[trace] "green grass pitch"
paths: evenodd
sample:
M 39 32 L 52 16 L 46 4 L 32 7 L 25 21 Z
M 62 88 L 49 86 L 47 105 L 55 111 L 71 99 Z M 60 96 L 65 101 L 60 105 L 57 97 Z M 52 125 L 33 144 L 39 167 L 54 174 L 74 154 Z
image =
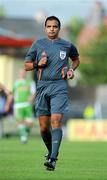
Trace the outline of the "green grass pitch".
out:
M 44 155 L 46 152 L 46 150 L 41 139 L 39 138 L 30 137 L 29 142 L 26 144 L 22 144 L 20 143 L 18 138 L 16 138 L 10 137 L 12 138 L 8 138 L 0 139 L 0 180 L 107 180 L 107 142 L 70 142 L 66 140 L 63 140 L 61 146 L 59 157 L 55 171 L 46 171 L 43 165 L 44 161 Z

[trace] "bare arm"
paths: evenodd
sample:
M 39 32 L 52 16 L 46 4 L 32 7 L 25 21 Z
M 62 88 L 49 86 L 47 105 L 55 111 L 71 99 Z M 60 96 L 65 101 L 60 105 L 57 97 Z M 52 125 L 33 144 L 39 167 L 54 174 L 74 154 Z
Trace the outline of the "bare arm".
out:
M 67 74 L 67 78 L 69 79 L 73 79 L 74 77 L 74 70 L 79 66 L 80 62 L 79 57 L 75 57 L 75 59 L 71 59 L 74 61 L 72 61 L 72 65 L 68 71 Z
M 33 104 L 36 96 L 36 91 L 35 93 L 30 95 L 28 99 L 28 101 L 32 104 Z
M 32 61 L 25 61 L 25 62 L 24 66 L 26 71 L 30 71 L 34 69 L 35 69 L 34 64 Z
M 13 97 L 11 92 L 8 92 L 7 97 L 6 103 L 5 106 L 5 112 L 8 112 L 10 108 L 11 104 L 13 100 Z
M 7 97 L 5 107 L 5 112 L 8 112 L 10 108 L 10 106 L 13 100 L 13 97 L 11 91 L 8 90 L 4 85 L 0 83 L 0 91 L 4 91 Z
M 35 62 L 33 62 L 29 60 L 30 61 L 25 61 L 25 70 L 28 71 L 29 71 L 40 68 L 44 68 L 46 65 L 47 61 L 46 57 L 45 57 L 41 58 L 41 59 L 38 64 Z
M 72 59 L 73 61 L 72 62 L 72 66 L 69 68 L 72 68 L 74 70 L 79 66 L 80 62 L 79 57 L 74 58 L 76 59 Z

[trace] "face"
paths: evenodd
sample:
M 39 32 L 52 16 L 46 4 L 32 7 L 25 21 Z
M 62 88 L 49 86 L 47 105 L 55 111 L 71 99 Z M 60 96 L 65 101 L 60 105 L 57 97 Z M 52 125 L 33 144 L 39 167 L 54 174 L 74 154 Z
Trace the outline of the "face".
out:
M 55 20 L 48 20 L 46 24 L 45 31 L 49 39 L 57 39 L 58 37 L 59 32 L 60 30 L 58 24 L 59 23 Z

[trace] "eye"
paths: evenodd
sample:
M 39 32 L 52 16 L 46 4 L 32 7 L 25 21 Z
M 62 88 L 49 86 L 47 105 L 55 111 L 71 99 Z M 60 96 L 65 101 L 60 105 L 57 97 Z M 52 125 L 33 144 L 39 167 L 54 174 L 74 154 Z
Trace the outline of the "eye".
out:
M 54 28 L 58 28 L 58 26 L 53 26 Z
M 52 26 L 48 25 L 47 28 L 50 28 Z

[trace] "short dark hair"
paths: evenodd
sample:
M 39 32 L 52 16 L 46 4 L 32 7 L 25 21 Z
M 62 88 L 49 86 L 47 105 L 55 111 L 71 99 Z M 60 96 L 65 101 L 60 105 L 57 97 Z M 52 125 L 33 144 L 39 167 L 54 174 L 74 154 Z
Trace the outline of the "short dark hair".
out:
M 61 27 L 61 23 L 59 19 L 55 16 L 50 16 L 46 18 L 45 22 L 45 26 L 46 28 L 47 21 L 50 20 L 56 20 L 58 22 L 59 30 Z

